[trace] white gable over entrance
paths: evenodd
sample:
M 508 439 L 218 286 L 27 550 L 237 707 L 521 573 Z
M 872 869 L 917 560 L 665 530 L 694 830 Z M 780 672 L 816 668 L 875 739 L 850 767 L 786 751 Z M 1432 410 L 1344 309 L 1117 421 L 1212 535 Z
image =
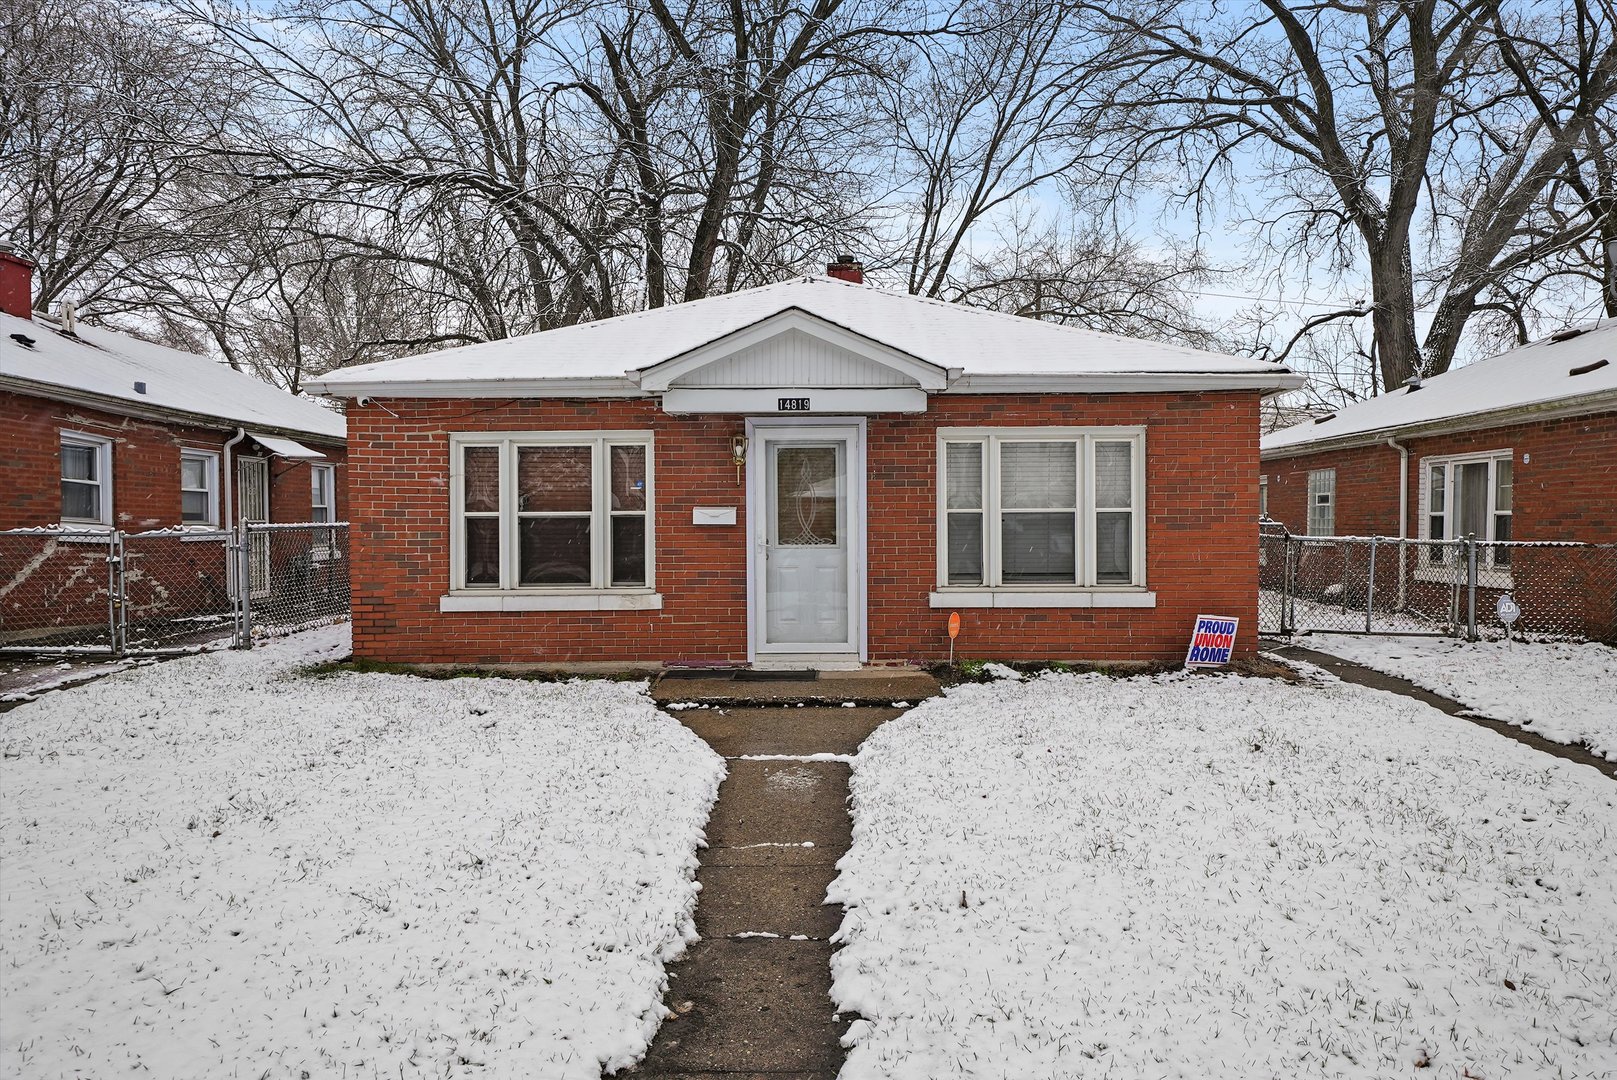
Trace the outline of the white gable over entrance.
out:
M 638 372 L 641 389 L 662 394 L 664 411 L 675 413 L 740 412 L 925 412 L 927 392 L 944 389 L 952 372 L 800 310 L 788 310 Z
M 685 388 L 703 387 L 720 388 L 797 386 L 808 388 L 838 388 L 919 387 L 917 379 L 912 375 L 793 326 L 776 335 L 673 379 L 670 386 Z

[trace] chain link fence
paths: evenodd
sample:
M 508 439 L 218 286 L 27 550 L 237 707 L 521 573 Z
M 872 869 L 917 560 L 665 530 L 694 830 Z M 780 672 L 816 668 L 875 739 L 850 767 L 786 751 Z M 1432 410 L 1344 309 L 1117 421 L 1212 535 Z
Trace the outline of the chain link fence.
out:
M 1291 535 L 1279 522 L 1260 522 L 1260 633 L 1281 636 L 1301 633 L 1426 634 L 1475 638 L 1504 636 L 1508 629 L 1499 616 L 1500 597 L 1509 595 L 1521 614 L 1510 630 L 1546 639 L 1617 641 L 1617 544 L 1525 541 L 1496 542 L 1468 539 L 1438 541 L 1395 538 Z
M 281 634 L 341 620 L 349 615 L 348 524 L 247 524 L 231 530 L 180 528 L 131 533 L 115 530 L 30 529 L 0 531 L 0 652 L 112 655 L 156 655 L 249 644 L 254 636 Z

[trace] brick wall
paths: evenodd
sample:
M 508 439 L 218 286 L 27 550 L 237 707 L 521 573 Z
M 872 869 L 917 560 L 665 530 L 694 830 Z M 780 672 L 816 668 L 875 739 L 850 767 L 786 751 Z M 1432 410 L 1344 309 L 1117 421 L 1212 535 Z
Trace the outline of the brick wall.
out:
M 5 497 L 0 503 L 0 528 L 40 527 L 61 522 L 59 438 L 62 432 L 77 432 L 112 439 L 114 524 L 130 532 L 181 524 L 180 454 L 186 448 L 219 452 L 233 432 L 138 419 L 28 395 L 0 391 L 0 417 L 5 425 L 0 437 L 0 468 L 6 478 Z M 271 457 L 271 521 L 307 521 L 311 504 L 309 464 Z M 335 483 L 339 518 L 346 509 L 346 471 L 343 449 L 320 445 L 328 464 L 336 464 Z
M 536 662 L 656 659 L 693 662 L 745 662 L 747 654 L 745 491 L 730 460 L 730 441 L 745 430 L 741 416 L 673 417 L 648 400 L 400 400 L 350 409 L 355 649 L 362 657 L 413 662 Z M 1257 393 L 934 397 L 925 415 L 868 418 L 868 637 L 873 661 L 934 660 L 947 656 L 946 613 L 927 606 L 936 581 L 936 428 L 944 426 L 1123 425 L 1147 428 L 1145 512 L 1148 586 L 1158 595 L 1156 609 L 962 609 L 961 656 L 1010 659 L 1167 660 L 1182 658 L 1195 614 L 1203 612 L 1241 616 L 1240 654 L 1255 648 Z M 438 601 L 448 588 L 448 432 L 539 430 L 652 430 L 655 440 L 656 584 L 665 606 L 658 611 L 439 613 Z M 697 505 L 737 506 L 735 527 L 693 527 L 690 508 Z
M 1514 450 L 1514 539 L 1617 542 L 1617 413 L 1605 413 L 1474 431 L 1400 440 L 1410 451 L 1408 486 L 1410 535 L 1418 535 L 1422 458 L 1508 449 Z M 1297 533 L 1306 529 L 1307 475 L 1313 468 L 1337 469 L 1336 530 L 1339 535 L 1399 535 L 1398 451 L 1383 445 L 1263 460 L 1260 472 L 1268 477 L 1269 515 Z

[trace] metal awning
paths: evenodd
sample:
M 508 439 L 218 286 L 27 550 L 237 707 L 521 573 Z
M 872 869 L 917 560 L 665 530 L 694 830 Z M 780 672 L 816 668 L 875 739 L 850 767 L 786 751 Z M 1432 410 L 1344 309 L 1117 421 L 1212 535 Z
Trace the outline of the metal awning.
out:
M 248 435 L 275 456 L 296 459 L 322 459 L 327 455 L 291 439 L 248 431 Z

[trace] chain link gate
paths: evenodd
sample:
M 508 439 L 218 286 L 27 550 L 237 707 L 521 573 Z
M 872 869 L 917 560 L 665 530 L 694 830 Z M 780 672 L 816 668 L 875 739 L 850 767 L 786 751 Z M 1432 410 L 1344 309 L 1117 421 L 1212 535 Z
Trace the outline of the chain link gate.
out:
M 1292 535 L 1278 522 L 1263 521 L 1259 530 L 1259 632 L 1271 636 L 1317 633 L 1436 635 L 1468 638 L 1501 637 L 1507 632 L 1496 616 L 1498 598 L 1510 593 L 1523 611 L 1515 629 L 1544 639 L 1617 641 L 1617 544 L 1535 541 L 1435 540 L 1377 537 Z
M 141 531 L 44 528 L 0 531 L 0 652 L 99 655 L 167 655 L 229 646 L 249 647 L 254 636 L 282 634 L 340 620 L 349 614 L 348 527 L 346 523 L 269 524 L 248 522 L 230 530 L 181 528 Z

